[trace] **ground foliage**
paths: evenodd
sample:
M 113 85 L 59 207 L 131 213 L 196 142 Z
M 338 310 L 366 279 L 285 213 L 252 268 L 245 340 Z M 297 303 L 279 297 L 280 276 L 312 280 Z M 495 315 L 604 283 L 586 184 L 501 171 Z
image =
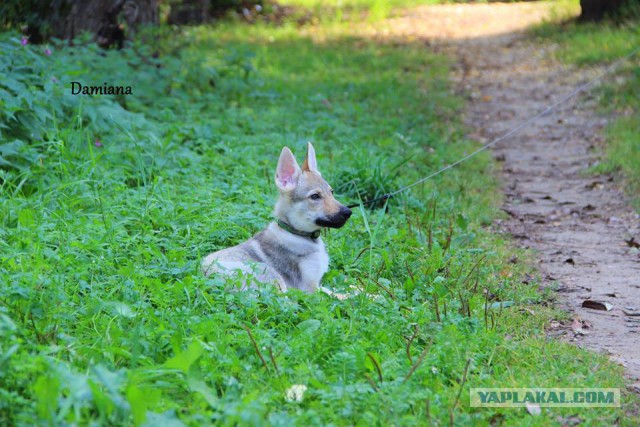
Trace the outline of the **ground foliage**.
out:
M 448 60 L 428 52 L 421 43 L 379 43 L 353 36 L 345 25 L 298 28 L 223 24 L 217 27 L 159 31 L 155 45 L 107 52 L 89 46 L 25 45 L 16 33 L 3 34 L 0 40 L 0 112 L 0 424 L 201 425 L 354 425 L 495 424 L 550 425 L 576 415 L 576 410 L 548 410 L 533 418 L 524 409 L 469 409 L 469 386 L 624 386 L 620 371 L 600 357 L 546 338 L 543 327 L 555 315 L 529 275 L 523 255 L 481 228 L 496 216 L 496 183 L 488 156 L 482 156 L 391 201 L 387 209 L 358 210 L 345 228 L 325 234 L 332 263 L 323 284 L 341 293 L 360 292 L 344 302 L 323 294 L 280 293 L 269 287 L 247 292 L 233 292 L 236 281 L 202 277 L 197 264 L 205 253 L 245 240 L 268 222 L 274 198 L 273 172 L 280 147 L 288 144 L 300 158 L 307 140 L 314 141 L 321 171 L 345 203 L 391 191 L 464 155 L 477 145 L 464 139 L 458 116 L 461 104 L 447 84 Z M 70 81 L 132 85 L 134 96 L 70 96 Z M 610 424 L 623 412 L 592 408 L 577 415 L 583 420 Z M 308 387 L 301 401 L 285 398 L 293 384 Z

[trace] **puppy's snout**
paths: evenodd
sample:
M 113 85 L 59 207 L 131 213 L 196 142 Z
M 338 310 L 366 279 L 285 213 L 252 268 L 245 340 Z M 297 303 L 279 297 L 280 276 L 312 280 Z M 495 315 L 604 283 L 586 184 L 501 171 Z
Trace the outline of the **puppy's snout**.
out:
M 340 206 L 339 210 L 333 214 L 316 220 L 316 224 L 323 227 L 340 228 L 345 224 L 352 214 L 352 211 L 348 208 L 344 206 Z
M 352 212 L 350 208 L 342 206 L 339 211 L 339 216 L 346 221 L 347 220 L 349 219 L 352 214 Z

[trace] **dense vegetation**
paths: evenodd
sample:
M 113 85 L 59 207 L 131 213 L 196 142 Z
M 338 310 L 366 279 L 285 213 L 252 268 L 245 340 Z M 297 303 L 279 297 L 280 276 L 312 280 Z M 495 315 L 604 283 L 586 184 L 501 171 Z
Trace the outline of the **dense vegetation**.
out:
M 555 314 L 540 293 L 521 254 L 481 228 L 496 216 L 496 184 L 489 157 L 480 157 L 372 211 L 359 208 L 345 228 L 325 234 L 332 264 L 323 284 L 353 297 L 341 301 L 323 294 L 279 293 L 270 287 L 248 292 L 233 292 L 236 282 L 203 278 L 197 264 L 205 253 L 245 240 L 268 222 L 274 198 L 273 172 L 280 148 L 288 144 L 300 158 L 307 140 L 314 141 L 321 171 L 345 203 L 381 195 L 457 159 L 474 147 L 457 120 L 460 104 L 447 83 L 448 63 L 417 42 L 387 43 L 356 37 L 346 24 L 298 28 L 222 24 L 215 28 L 158 29 L 152 46 L 106 52 L 89 46 L 31 45 L 12 32 L 0 37 L 0 184 L 0 424 L 11 424 L 200 425 L 216 422 L 222 425 L 348 425 L 501 424 L 546 425 L 563 422 L 577 411 L 551 408 L 535 418 L 524 410 L 469 408 L 469 386 L 515 386 L 624 387 L 620 370 L 601 357 L 546 338 L 543 328 Z M 72 96 L 71 83 L 132 85 L 133 96 Z M 594 409 L 579 412 L 583 421 L 612 425 L 635 400 L 625 395 L 622 410 Z M 286 393 L 296 384 L 307 390 L 300 401 Z M 620 423 L 637 423 L 626 415 Z

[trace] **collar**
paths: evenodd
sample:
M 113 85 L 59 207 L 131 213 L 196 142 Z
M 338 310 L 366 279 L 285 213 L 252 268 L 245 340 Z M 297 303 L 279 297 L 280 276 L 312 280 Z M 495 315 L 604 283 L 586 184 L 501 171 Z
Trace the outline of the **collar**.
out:
M 278 226 L 286 231 L 296 235 L 309 238 L 315 241 L 320 235 L 322 230 L 317 230 L 313 232 L 309 232 L 298 230 L 294 228 L 278 218 L 277 223 Z

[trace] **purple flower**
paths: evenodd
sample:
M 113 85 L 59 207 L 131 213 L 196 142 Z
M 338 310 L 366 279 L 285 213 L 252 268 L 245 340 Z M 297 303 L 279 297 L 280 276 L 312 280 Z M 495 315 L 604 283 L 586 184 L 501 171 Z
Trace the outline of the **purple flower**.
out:
M 96 139 L 94 143 L 95 146 L 98 147 L 102 147 L 102 144 L 100 140 L 98 139 Z
M 23 36 L 21 39 L 21 45 L 26 46 L 28 43 L 28 37 Z
M 58 83 L 59 80 L 55 77 L 52 77 L 51 80 L 53 83 Z
M 45 48 L 44 53 L 45 55 L 49 56 L 53 53 L 52 52 L 49 48 Z

